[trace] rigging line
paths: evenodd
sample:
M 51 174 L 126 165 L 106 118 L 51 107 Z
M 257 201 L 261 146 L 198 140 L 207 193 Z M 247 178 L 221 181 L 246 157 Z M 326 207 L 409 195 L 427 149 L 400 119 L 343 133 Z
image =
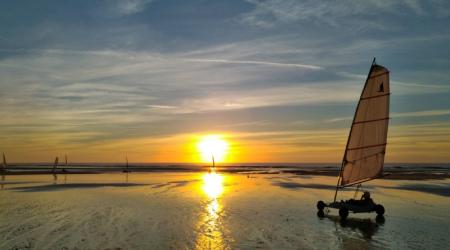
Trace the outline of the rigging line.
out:
M 357 194 L 360 188 L 362 191 L 361 186 L 363 185 L 359 184 L 358 183 L 356 190 L 355 189 L 354 199 L 356 199 L 357 195 Z

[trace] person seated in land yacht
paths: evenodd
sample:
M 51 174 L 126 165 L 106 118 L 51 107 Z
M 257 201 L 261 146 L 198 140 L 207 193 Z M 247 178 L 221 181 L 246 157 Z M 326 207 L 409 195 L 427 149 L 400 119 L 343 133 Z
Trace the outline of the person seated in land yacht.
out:
M 361 197 L 361 199 L 360 200 L 350 199 L 348 202 L 351 204 L 358 205 L 362 205 L 373 204 L 373 200 L 370 197 L 370 192 L 365 191 Z

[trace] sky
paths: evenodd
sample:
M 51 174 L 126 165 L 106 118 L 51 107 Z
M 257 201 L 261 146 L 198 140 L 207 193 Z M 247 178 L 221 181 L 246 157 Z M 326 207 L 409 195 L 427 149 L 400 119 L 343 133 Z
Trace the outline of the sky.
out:
M 368 0 L 364 1 L 280 0 L 211 1 L 203 0 L 173 0 L 35 1 L 1 1 L 0 19 L 0 148 L 10 162 L 49 162 L 57 155 L 67 155 L 72 162 L 123 162 L 126 154 L 131 162 L 197 162 L 201 160 L 195 144 L 205 135 L 218 134 L 229 142 L 227 162 L 341 162 L 353 114 L 373 57 L 391 71 L 391 116 L 386 157 L 386 162 L 450 162 L 450 2 L 446 0 Z

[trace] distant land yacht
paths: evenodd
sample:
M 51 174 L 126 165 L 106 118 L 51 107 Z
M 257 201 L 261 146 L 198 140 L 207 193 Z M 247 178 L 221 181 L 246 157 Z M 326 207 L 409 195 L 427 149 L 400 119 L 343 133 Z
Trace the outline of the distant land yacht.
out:
M 7 165 L 5 154 L 4 152 L 3 154 L 3 160 L 1 166 L 0 172 L 1 170 L 1 172 L 6 171 Z
M 130 172 L 129 168 L 129 164 L 127 154 L 125 158 L 126 162 L 125 169 L 121 172 L 125 173 L 129 173 Z

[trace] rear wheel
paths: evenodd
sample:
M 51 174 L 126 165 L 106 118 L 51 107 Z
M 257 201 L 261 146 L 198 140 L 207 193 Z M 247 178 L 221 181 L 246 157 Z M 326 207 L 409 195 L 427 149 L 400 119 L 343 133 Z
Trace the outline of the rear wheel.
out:
M 384 215 L 385 211 L 384 207 L 380 204 L 379 204 L 375 206 L 375 210 L 378 215 Z
M 341 220 L 346 220 L 347 216 L 348 218 L 349 211 L 347 207 L 342 207 L 339 209 L 339 213 Z
M 322 201 L 318 201 L 317 203 L 317 207 L 319 211 L 323 210 L 325 207 L 325 203 Z

